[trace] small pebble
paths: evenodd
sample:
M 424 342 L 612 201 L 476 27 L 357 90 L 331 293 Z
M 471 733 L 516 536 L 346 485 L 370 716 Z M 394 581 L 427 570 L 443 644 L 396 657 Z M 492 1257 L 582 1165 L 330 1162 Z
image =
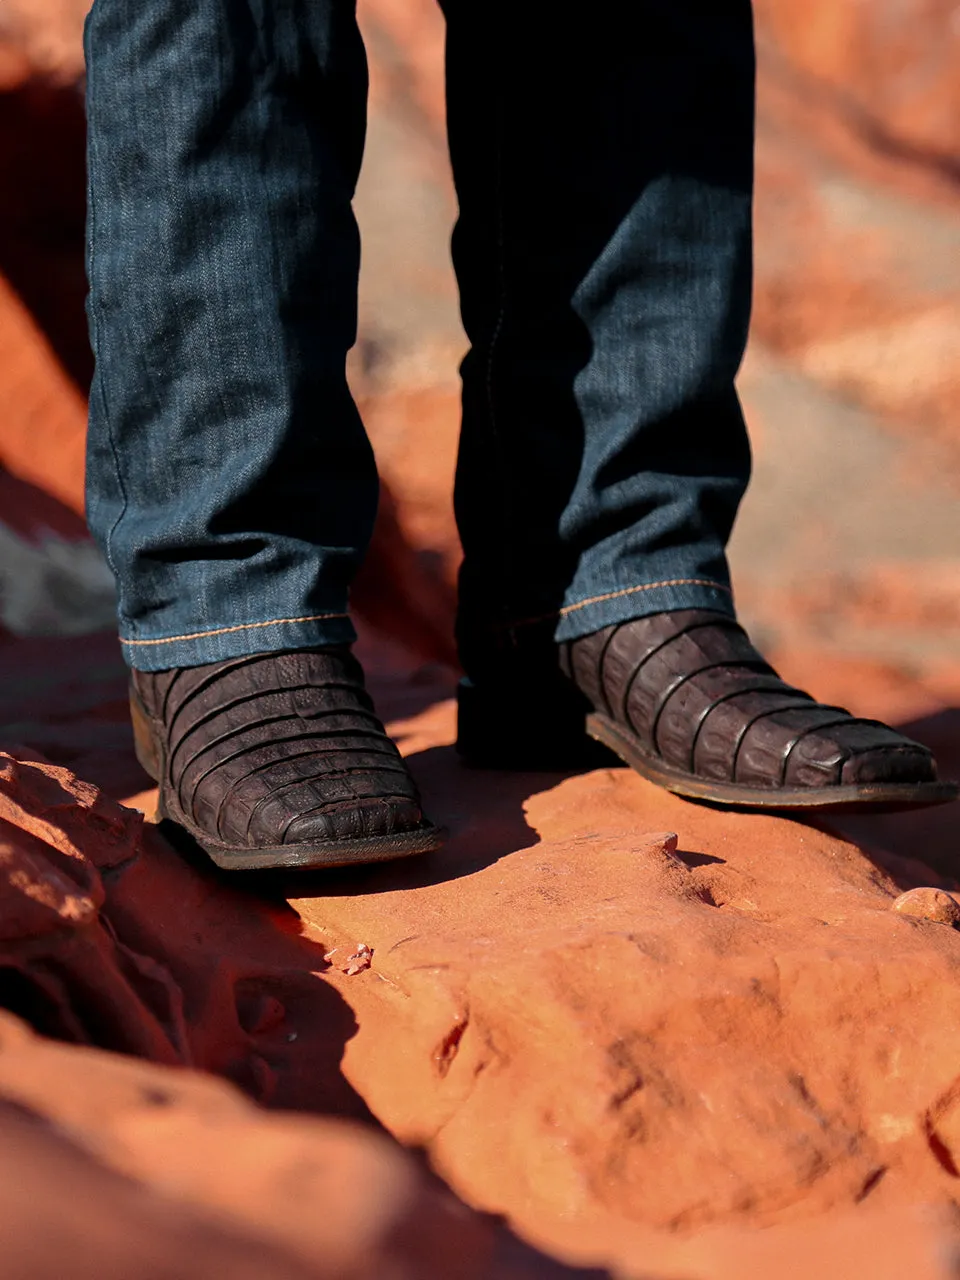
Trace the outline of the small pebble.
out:
M 370 968 L 372 963 L 373 951 L 367 944 L 358 943 L 355 951 L 344 960 L 338 967 L 347 976 L 354 976 Z
M 960 924 L 960 903 L 955 896 L 943 890 L 931 887 L 919 887 L 901 894 L 892 904 L 893 910 L 906 915 L 948 925 Z

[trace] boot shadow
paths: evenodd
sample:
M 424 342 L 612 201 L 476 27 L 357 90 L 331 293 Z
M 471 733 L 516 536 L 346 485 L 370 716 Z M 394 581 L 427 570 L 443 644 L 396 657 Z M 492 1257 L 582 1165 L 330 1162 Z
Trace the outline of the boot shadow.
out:
M 918 882 L 914 873 L 918 863 L 934 872 L 929 882 L 945 888 L 960 888 L 960 847 L 957 836 L 960 808 L 954 803 L 929 808 L 886 814 L 842 815 L 814 824 L 859 845 L 905 888 L 914 887 Z M 960 781 L 960 707 L 949 707 L 914 721 L 896 726 L 900 732 L 930 748 L 937 758 L 941 779 Z

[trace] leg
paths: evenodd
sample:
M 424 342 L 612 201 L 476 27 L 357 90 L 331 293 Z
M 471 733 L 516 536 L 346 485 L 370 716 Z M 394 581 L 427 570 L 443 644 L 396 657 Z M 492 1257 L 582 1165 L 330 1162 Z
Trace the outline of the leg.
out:
M 235 869 L 335 865 L 396 857 L 437 847 L 440 835 L 423 817 L 415 784 L 375 715 L 350 647 L 347 589 L 370 536 L 378 486 L 371 452 L 345 381 L 345 356 L 355 336 L 359 245 L 351 203 L 363 147 L 366 64 L 350 0 L 98 0 L 87 23 L 90 159 L 90 319 L 96 358 L 89 445 L 89 521 L 119 582 L 121 640 L 133 671 L 132 705 L 140 759 L 160 784 L 160 813 L 182 827 L 222 866 Z
M 91 402 L 88 472 L 89 523 L 118 579 L 121 640 L 128 660 L 141 671 L 196 665 L 268 649 L 350 641 L 354 634 L 345 609 L 349 584 L 369 539 L 377 500 L 373 457 L 345 382 L 345 356 L 354 339 L 359 248 L 351 201 L 363 147 L 366 67 L 351 0 L 161 0 L 96 0 L 87 25 L 90 204 L 90 322 L 97 363 Z
M 685 795 L 758 808 L 926 804 L 956 798 L 956 788 L 939 782 L 930 752 L 882 726 L 858 720 L 783 684 L 736 624 L 724 549 L 749 475 L 749 449 L 734 383 L 746 339 L 750 297 L 754 63 L 750 0 L 646 0 L 630 5 L 598 0 L 573 24 L 533 0 L 512 6 L 448 0 L 451 147 L 461 205 L 454 249 L 471 352 L 464 364 L 464 417 L 456 508 L 464 547 L 459 642 L 467 676 L 460 698 L 460 747 L 468 757 L 495 764 L 584 764 L 584 717 L 592 735 L 648 778 Z
M 749 450 L 733 382 L 743 351 L 749 312 L 753 91 L 753 51 L 749 1 L 620 4 L 602 0 L 574 23 L 532 0 L 516 6 L 447 0 L 450 143 L 462 210 L 453 245 L 471 351 L 464 365 L 464 417 L 456 508 L 465 552 L 461 591 L 461 644 L 469 671 L 491 644 L 513 643 L 533 619 L 546 618 L 559 640 L 659 610 L 697 606 L 732 610 L 724 548 L 748 476 Z

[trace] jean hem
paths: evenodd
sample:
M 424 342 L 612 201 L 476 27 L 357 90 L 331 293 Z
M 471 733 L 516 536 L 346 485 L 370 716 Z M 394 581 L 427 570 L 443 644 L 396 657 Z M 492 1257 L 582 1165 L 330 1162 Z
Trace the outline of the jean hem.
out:
M 120 635 L 121 650 L 128 665 L 143 673 L 195 666 L 263 653 L 353 643 L 358 636 L 347 613 L 328 613 L 297 618 L 276 619 L 230 625 L 168 637 Z
M 596 595 L 562 607 L 556 616 L 557 623 L 554 637 L 557 642 L 578 639 L 608 626 L 627 622 L 657 613 L 696 608 L 715 610 L 729 616 L 736 616 L 731 588 L 723 584 L 707 579 L 690 578 L 636 585 Z M 514 624 L 519 627 L 525 625 L 524 620 Z M 544 620 L 528 619 L 530 623 Z

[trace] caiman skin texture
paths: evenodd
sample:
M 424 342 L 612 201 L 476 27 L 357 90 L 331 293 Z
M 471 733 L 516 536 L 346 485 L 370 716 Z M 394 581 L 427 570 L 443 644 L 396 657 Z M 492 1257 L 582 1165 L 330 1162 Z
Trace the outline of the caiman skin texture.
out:
M 361 842 L 396 838 L 424 827 L 419 791 L 396 747 L 387 736 L 365 688 L 362 668 L 346 646 L 319 650 L 269 653 L 180 670 L 132 674 L 133 692 L 149 722 L 162 810 L 198 838 L 238 850 L 323 845 L 338 841 Z
M 760 787 L 795 789 L 851 785 L 931 783 L 937 780 L 936 763 L 928 749 L 879 722 L 852 716 L 841 708 L 818 704 L 811 696 L 785 683 L 752 645 L 742 627 L 733 618 L 708 610 L 688 610 L 656 614 L 604 629 L 561 646 L 561 666 L 598 712 L 632 736 L 644 751 L 680 772 L 702 779 Z

